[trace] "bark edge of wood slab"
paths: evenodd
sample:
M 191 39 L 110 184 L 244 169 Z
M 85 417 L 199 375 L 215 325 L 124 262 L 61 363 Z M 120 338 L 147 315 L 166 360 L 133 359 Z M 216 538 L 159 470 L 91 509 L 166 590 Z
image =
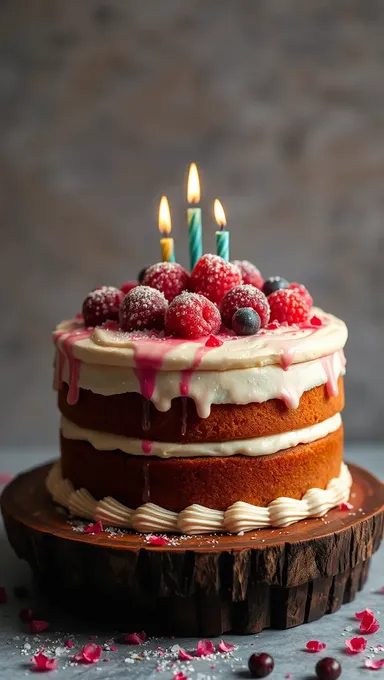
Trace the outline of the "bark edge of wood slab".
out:
M 196 536 L 177 541 L 177 545 L 155 547 L 146 542 L 145 536 L 127 532 L 113 536 L 107 534 L 89 535 L 74 531 L 68 523 L 68 515 L 52 503 L 44 484 L 50 465 L 45 465 L 19 475 L 6 487 L 1 498 L 1 505 L 8 538 L 17 555 L 29 563 L 41 587 L 55 601 L 87 618 L 129 631 L 144 629 L 150 634 L 198 636 L 217 636 L 229 631 L 240 634 L 258 633 L 266 627 L 288 628 L 317 619 L 338 609 L 343 603 L 350 602 L 366 581 L 371 557 L 380 545 L 384 528 L 384 487 L 379 480 L 362 468 L 349 464 L 353 479 L 351 502 L 355 509 L 349 512 L 336 509 L 329 512 L 326 518 L 305 520 L 286 528 L 257 530 L 240 536 L 228 535 Z

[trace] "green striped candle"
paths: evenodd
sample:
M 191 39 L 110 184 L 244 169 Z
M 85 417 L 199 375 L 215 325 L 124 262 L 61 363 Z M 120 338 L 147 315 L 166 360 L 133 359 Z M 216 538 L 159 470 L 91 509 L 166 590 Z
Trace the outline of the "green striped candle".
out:
M 188 208 L 187 213 L 188 232 L 189 242 L 190 268 L 192 270 L 202 255 L 202 213 L 201 208 L 196 206 L 200 201 L 200 183 L 196 163 L 191 163 L 189 170 L 187 188 L 187 200 L 189 204 L 194 204 L 194 206 Z
M 224 229 L 226 225 L 226 219 L 225 215 L 224 210 L 220 201 L 217 198 L 214 202 L 214 213 L 216 221 L 220 228 L 216 232 L 216 251 L 217 255 L 223 258 L 224 260 L 229 261 L 229 246 L 230 236 L 229 231 Z

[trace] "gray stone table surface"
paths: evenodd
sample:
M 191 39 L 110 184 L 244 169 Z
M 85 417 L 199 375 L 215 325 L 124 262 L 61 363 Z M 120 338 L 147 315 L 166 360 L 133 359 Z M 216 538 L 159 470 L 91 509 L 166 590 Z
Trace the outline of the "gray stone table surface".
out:
M 192 680 L 207 680 L 249 677 L 247 661 L 251 653 L 265 651 L 271 653 L 276 661 L 272 679 L 289 678 L 293 680 L 309 680 L 314 677 L 314 667 L 319 658 L 326 655 L 337 657 L 343 668 L 342 677 L 351 680 L 369 675 L 370 671 L 363 666 L 365 657 L 384 658 L 384 652 L 378 651 L 377 646 L 384 643 L 384 595 L 379 591 L 384 585 L 384 546 L 374 557 L 367 586 L 354 602 L 341 608 L 339 612 L 315 622 L 286 631 L 268 630 L 253 636 L 224 636 L 225 641 L 234 643 L 238 646 L 230 655 L 215 654 L 213 658 L 181 662 L 177 660 L 177 644 L 188 650 L 195 649 L 197 640 L 191 639 L 149 639 L 140 648 L 117 644 L 117 651 L 108 650 L 115 631 L 95 629 L 92 623 L 71 619 L 46 602 L 34 589 L 28 566 L 17 559 L 8 544 L 2 526 L 0 530 L 0 585 L 5 586 L 8 594 L 8 602 L 0 606 L 0 680 L 16 680 L 29 676 L 31 665 L 28 659 L 45 645 L 48 655 L 58 658 L 59 670 L 48 674 L 58 680 L 70 677 L 88 680 L 109 678 L 116 680 L 121 678 L 171 680 L 181 671 Z M 13 474 L 53 457 L 54 450 L 22 449 L 0 450 L 0 473 L 8 472 Z M 359 635 L 358 623 L 353 614 L 367 607 L 374 611 L 381 624 L 381 629 L 373 635 L 367 635 L 368 643 L 365 653 L 353 656 L 345 654 L 345 640 Z M 358 445 L 348 447 L 346 459 L 361 464 L 381 478 L 384 478 L 384 461 L 383 446 Z M 19 621 L 18 613 L 21 608 L 29 605 L 50 624 L 49 630 L 37 636 L 28 634 L 24 625 Z M 71 663 L 72 653 L 91 640 L 103 646 L 101 660 L 91 666 Z M 306 642 L 315 639 L 327 643 L 326 650 L 318 654 L 310 654 L 304 650 Z M 17 598 L 12 588 L 25 585 L 29 593 L 26 599 Z M 75 649 L 64 648 L 64 640 L 74 639 Z

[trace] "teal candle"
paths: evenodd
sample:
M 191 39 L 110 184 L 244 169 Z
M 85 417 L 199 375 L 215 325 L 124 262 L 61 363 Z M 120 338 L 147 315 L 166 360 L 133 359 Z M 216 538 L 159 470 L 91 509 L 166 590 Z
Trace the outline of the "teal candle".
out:
M 223 258 L 224 260 L 229 261 L 229 231 L 225 230 L 217 230 L 216 233 L 216 251 L 217 255 Z
M 202 255 L 202 213 L 201 208 L 197 207 L 188 208 L 187 213 L 189 245 L 190 265 L 190 269 L 192 270 Z

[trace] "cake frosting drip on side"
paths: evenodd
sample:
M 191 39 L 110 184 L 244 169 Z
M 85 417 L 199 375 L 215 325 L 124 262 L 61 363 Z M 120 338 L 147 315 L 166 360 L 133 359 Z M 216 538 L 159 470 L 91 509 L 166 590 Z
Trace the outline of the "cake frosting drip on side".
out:
M 300 500 L 280 497 L 274 500 L 266 508 L 255 506 L 239 501 L 223 512 L 197 505 L 190 506 L 179 513 L 175 513 L 150 503 L 145 503 L 135 510 L 127 508 L 109 496 L 98 502 L 86 489 L 75 490 L 70 481 L 63 479 L 61 471 L 61 465 L 58 461 L 52 467 L 47 478 L 47 488 L 54 501 L 68 509 L 72 514 L 88 520 L 100 520 L 107 525 L 135 530 L 139 532 L 164 532 L 188 534 L 198 534 L 219 532 L 240 533 L 264 527 L 286 527 L 302 519 L 324 516 L 329 510 L 340 503 L 348 500 L 352 479 L 346 465 L 342 464 L 339 477 L 330 480 L 325 489 L 309 489 Z

